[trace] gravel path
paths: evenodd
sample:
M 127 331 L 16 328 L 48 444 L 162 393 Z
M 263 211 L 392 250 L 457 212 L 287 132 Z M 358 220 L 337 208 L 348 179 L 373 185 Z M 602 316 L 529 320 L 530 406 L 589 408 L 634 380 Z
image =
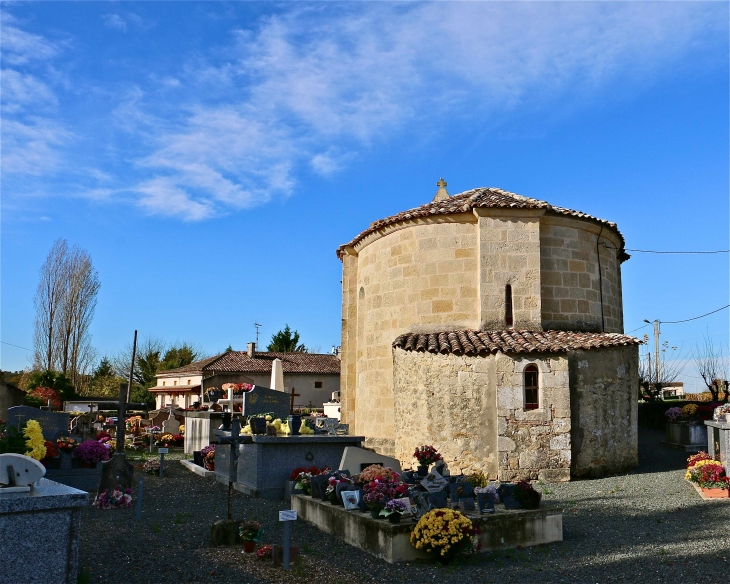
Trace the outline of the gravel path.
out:
M 317 582 L 321 584 L 376 582 L 452 582 L 564 583 L 644 582 L 725 584 L 730 578 L 730 501 L 703 501 L 683 478 L 686 454 L 662 447 L 659 432 L 640 431 L 640 467 L 630 474 L 601 479 L 540 486 L 545 503 L 564 507 L 564 542 L 539 547 L 477 554 L 446 567 L 430 563 L 391 566 L 302 522 L 295 523 L 292 540 L 302 546 L 302 557 L 288 575 L 270 563 L 241 553 L 241 549 L 210 548 L 210 524 L 226 515 L 226 487 L 216 481 L 199 477 L 173 462 L 165 479 L 145 475 L 144 513 L 142 522 L 134 521 L 134 510 L 99 511 L 91 507 L 83 512 L 80 558 L 82 581 L 117 583 L 161 583 L 234 582 L 238 584 L 272 582 Z M 236 493 L 233 516 L 238 519 L 258 519 L 264 523 L 265 542 L 281 542 L 282 535 L 277 513 L 284 502 L 256 500 Z

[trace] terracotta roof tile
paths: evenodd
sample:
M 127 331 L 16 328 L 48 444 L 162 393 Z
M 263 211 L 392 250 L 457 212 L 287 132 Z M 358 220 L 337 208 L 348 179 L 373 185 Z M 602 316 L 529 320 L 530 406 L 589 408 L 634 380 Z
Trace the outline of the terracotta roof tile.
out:
M 257 352 L 253 358 L 249 357 L 246 351 L 231 351 L 176 369 L 160 372 L 159 375 L 193 373 L 231 372 L 242 373 L 271 373 L 273 359 L 278 358 L 282 360 L 284 373 L 340 374 L 340 360 L 337 356 L 328 354 L 298 353 L 270 352 Z
M 599 333 L 560 331 L 511 330 L 491 331 L 460 330 L 431 333 L 409 333 L 401 335 L 393 341 L 393 347 L 411 351 L 427 351 L 431 353 L 449 353 L 472 356 L 482 354 L 492 354 L 500 351 L 504 353 L 529 353 L 562 352 L 579 349 L 586 349 L 641 344 L 640 340 L 634 337 L 617 333 Z
M 341 258 L 343 250 L 346 246 L 353 246 L 370 234 L 390 225 L 414 219 L 440 215 L 457 214 L 471 211 L 476 208 L 545 209 L 547 213 L 581 218 L 613 228 L 624 241 L 622 236 L 618 230 L 616 224 L 575 210 L 554 206 L 544 201 L 527 197 L 496 188 L 477 188 L 452 196 L 447 199 L 431 202 L 420 206 L 374 222 L 365 230 L 348 243 L 338 248 L 337 253 Z

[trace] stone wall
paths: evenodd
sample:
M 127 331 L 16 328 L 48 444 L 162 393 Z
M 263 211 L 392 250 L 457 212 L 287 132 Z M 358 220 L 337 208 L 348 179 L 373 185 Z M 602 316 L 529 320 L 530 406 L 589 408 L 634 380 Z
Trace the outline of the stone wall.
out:
M 343 368 L 348 374 L 344 404 L 345 423 L 355 424 L 350 430 L 371 438 L 389 440 L 391 450 L 394 437 L 393 371 L 391 343 L 399 334 L 415 330 L 434 331 L 446 328 L 478 328 L 477 238 L 473 215 L 467 213 L 466 222 L 448 222 L 418 224 L 388 233 L 359 249 L 357 259 L 357 310 L 348 310 L 348 336 L 343 355 Z M 356 362 L 355 387 L 353 392 L 350 375 L 351 358 Z M 349 271 L 355 267 L 347 264 L 342 284 L 351 284 Z M 354 316 L 356 323 L 356 348 L 352 347 L 354 333 L 350 327 Z M 380 452 L 388 452 L 387 444 Z
M 547 330 L 575 330 L 602 332 L 601 305 L 601 288 L 603 292 L 603 318 L 605 322 L 605 332 L 623 332 L 623 320 L 620 263 L 616 250 L 621 247 L 617 234 L 612 230 L 585 221 L 544 216 L 540 228 L 540 248 L 542 327 Z M 598 253 L 600 253 L 601 279 L 598 268 Z M 600 232 L 601 244 L 596 246 Z
M 479 217 L 479 269 L 480 329 L 485 330 L 500 330 L 506 328 L 505 291 L 507 284 L 512 287 L 513 327 L 517 329 L 541 330 L 540 269 L 540 217 L 544 210 L 478 209 L 474 211 Z
M 493 478 L 498 476 L 495 357 L 491 356 L 480 358 L 407 351 L 395 348 L 394 355 L 395 438 L 395 455 L 406 468 L 415 462 L 412 455 L 417 445 L 432 444 L 443 454 L 452 474 L 482 472 Z
M 581 350 L 569 353 L 570 389 L 573 452 L 572 475 L 579 477 L 599 477 L 607 474 L 627 471 L 638 466 L 638 404 L 637 400 L 638 384 L 638 345 L 624 347 L 606 348 L 588 351 Z
M 547 482 L 566 481 L 570 479 L 571 451 L 571 435 L 570 400 L 568 380 L 568 359 L 563 355 L 516 357 L 499 354 L 496 359 L 497 408 L 499 463 L 499 479 L 504 481 L 541 479 Z M 535 410 L 524 410 L 524 369 L 531 364 L 538 366 L 539 408 Z

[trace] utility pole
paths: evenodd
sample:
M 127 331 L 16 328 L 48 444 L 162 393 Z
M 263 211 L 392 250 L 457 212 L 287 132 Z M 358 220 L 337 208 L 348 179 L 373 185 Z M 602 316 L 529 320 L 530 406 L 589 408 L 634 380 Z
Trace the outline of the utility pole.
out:
M 654 320 L 653 323 L 645 319 L 643 321 L 649 324 L 653 324 L 654 328 L 654 341 L 655 349 L 654 347 L 655 359 L 655 383 L 659 383 L 661 381 L 660 376 L 661 372 L 660 357 L 660 320 Z

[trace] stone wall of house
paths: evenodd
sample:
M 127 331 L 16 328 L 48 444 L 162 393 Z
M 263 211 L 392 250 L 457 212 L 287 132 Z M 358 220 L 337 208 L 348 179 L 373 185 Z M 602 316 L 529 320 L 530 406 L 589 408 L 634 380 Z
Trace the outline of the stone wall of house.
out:
M 348 372 L 345 402 L 345 422 L 351 424 L 351 431 L 377 440 L 379 451 L 386 454 L 393 449 L 394 421 L 392 342 L 400 334 L 414 330 L 433 331 L 449 328 L 478 328 L 477 238 L 474 215 L 466 214 L 466 222 L 444 222 L 415 224 L 407 228 L 389 232 L 359 249 L 357 259 L 357 309 L 348 313 L 348 343 L 343 354 L 343 369 Z M 353 389 L 349 375 L 352 358 L 356 362 L 355 385 Z M 354 334 L 350 328 L 353 316 L 356 323 L 356 348 L 352 347 Z M 348 273 L 344 273 L 344 281 L 350 282 Z
M 571 436 L 573 446 L 572 475 L 579 477 L 598 477 L 613 473 L 624 472 L 638 466 L 638 404 L 637 400 L 638 382 L 638 346 L 633 346 L 574 351 L 568 355 L 570 378 L 571 421 L 572 427 Z
M 479 267 L 480 329 L 485 330 L 500 330 L 506 328 L 505 292 L 507 284 L 511 286 L 513 313 L 513 327 L 517 329 L 541 330 L 540 271 L 540 217 L 544 210 L 477 209 L 479 238 Z
M 342 290 L 341 359 L 340 387 L 341 395 L 341 422 L 350 424 L 350 429 L 354 432 L 356 401 L 357 339 L 357 289 L 358 259 L 356 251 L 352 247 L 347 247 L 341 258 L 343 266 L 342 275 Z
M 496 360 L 497 410 L 499 464 L 499 479 L 503 481 L 528 480 L 539 479 L 548 482 L 566 481 L 570 479 L 571 453 L 571 422 L 568 371 L 568 360 L 564 354 L 521 357 L 498 354 Z M 539 407 L 535 410 L 524 410 L 524 370 L 530 363 L 538 367 L 539 394 Z
M 620 247 L 620 241 L 615 231 L 589 222 L 574 219 L 543 216 L 540 227 L 540 247 L 542 328 L 548 330 L 576 330 L 602 332 L 601 303 L 601 288 L 603 292 L 603 318 L 605 322 L 605 332 L 623 332 L 623 319 L 620 262 L 617 254 Z M 599 275 L 597 254 L 600 254 L 601 279 Z M 597 247 L 599 232 L 601 239 Z
M 492 478 L 498 476 L 496 376 L 494 356 L 478 358 L 448 354 L 444 355 L 394 349 L 395 455 L 406 468 L 415 462 L 412 454 L 418 445 L 432 444 L 442 453 L 452 474 L 482 472 Z

